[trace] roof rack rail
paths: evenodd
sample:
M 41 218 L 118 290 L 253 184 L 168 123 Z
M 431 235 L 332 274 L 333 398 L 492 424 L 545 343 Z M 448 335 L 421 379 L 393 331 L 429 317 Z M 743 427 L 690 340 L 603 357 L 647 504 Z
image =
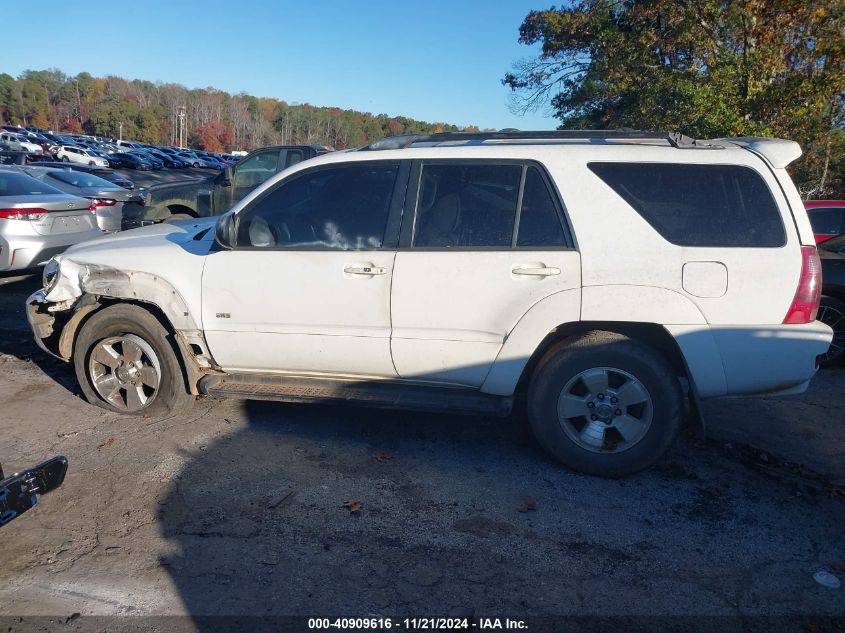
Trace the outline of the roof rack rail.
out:
M 722 148 L 722 146 L 694 139 L 677 132 L 661 132 L 645 131 L 623 128 L 614 130 L 563 130 L 541 131 L 521 131 L 510 129 L 494 132 L 449 132 L 426 134 L 409 134 L 387 137 L 360 148 L 359 151 L 373 151 L 406 148 L 417 143 L 435 143 L 455 141 L 520 140 L 626 140 L 634 141 L 649 140 L 662 140 L 677 148 L 702 148 L 711 149 Z

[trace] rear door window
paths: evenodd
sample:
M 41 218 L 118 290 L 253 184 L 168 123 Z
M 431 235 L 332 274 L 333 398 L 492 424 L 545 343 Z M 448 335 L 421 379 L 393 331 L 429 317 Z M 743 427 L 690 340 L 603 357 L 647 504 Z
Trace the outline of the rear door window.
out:
M 565 237 L 559 214 L 550 192 L 538 168 L 532 166 L 527 169 L 519 217 L 517 243 L 518 247 L 543 247 L 566 246 Z
M 786 236 L 780 212 L 771 192 L 760 175 L 751 168 L 738 165 L 722 165 L 650 163 L 592 162 L 587 167 L 621 197 L 666 240 L 679 246 L 702 247 L 780 247 L 786 243 Z
M 511 247 L 512 241 L 523 166 L 517 164 L 467 163 L 451 164 L 434 163 L 423 165 L 416 211 L 416 222 L 413 247 L 449 248 Z

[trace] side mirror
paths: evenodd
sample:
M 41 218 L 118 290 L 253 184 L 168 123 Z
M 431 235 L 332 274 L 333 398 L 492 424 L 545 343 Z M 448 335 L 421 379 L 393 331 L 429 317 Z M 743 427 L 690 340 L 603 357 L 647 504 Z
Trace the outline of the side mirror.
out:
M 219 218 L 216 224 L 215 231 L 215 240 L 219 246 L 226 250 L 232 250 L 236 244 L 236 227 L 235 214 L 231 213 L 226 213 Z
M 64 480 L 68 465 L 67 459 L 61 456 L 56 457 L 30 469 L 15 474 L 5 479 L 0 467 L 0 527 L 16 518 L 36 505 L 40 495 L 46 494 L 60 486 Z

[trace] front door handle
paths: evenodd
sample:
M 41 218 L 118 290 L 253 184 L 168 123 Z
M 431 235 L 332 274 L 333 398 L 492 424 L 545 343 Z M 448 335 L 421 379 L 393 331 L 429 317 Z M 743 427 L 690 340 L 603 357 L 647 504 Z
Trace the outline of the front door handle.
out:
M 518 266 L 512 269 L 512 274 L 518 275 L 541 276 L 541 277 L 559 275 L 561 272 L 560 268 L 554 267 L 520 267 Z
M 357 264 L 351 264 L 344 267 L 344 273 L 354 275 L 360 275 L 369 276 L 386 274 L 389 271 L 383 267 L 378 267 L 370 263 L 361 263 Z

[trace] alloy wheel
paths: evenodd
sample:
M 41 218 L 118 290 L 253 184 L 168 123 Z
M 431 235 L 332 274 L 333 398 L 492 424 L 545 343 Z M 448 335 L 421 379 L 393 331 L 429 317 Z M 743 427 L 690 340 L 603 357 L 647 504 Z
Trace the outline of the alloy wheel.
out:
M 558 397 L 558 420 L 567 436 L 579 446 L 592 452 L 615 453 L 627 450 L 643 439 L 652 424 L 654 409 L 651 396 L 643 383 L 630 373 L 620 369 L 608 367 L 596 367 L 581 372 L 568 381 Z
M 99 396 L 116 408 L 129 412 L 134 412 L 146 407 L 154 400 L 159 388 L 161 376 L 161 366 L 156 353 L 148 343 L 136 335 L 126 334 L 105 339 L 95 345 L 90 355 L 88 368 L 92 385 Z

